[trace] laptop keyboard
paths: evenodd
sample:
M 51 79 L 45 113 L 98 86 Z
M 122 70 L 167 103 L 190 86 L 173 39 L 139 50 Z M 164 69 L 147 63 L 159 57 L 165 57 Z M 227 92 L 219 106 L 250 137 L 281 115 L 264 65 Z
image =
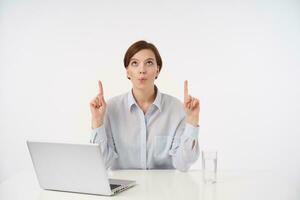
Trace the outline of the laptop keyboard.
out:
M 122 185 L 112 184 L 110 184 L 110 186 L 111 190 L 112 190 Z

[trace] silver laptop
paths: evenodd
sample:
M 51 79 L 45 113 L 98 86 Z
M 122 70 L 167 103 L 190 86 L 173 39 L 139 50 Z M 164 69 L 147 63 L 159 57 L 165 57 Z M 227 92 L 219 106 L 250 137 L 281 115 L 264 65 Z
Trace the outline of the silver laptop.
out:
M 135 185 L 136 181 L 112 179 L 109 179 L 103 160 L 99 144 L 78 144 L 56 143 L 47 142 L 27 141 L 27 145 L 29 150 L 36 174 L 41 188 L 48 190 L 52 190 L 73 192 L 82 193 L 102 195 L 113 195 L 131 187 Z

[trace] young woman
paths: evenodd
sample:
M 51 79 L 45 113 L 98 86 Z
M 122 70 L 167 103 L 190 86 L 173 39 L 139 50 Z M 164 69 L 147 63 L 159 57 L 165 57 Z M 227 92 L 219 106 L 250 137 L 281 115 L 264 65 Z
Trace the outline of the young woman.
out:
M 132 82 L 132 90 L 127 93 L 112 98 L 106 103 L 104 96 L 104 92 L 101 81 L 98 82 L 99 88 L 99 93 L 90 103 L 90 107 L 92 118 L 92 133 L 90 142 L 100 144 L 105 163 L 107 168 L 116 169 L 177 169 L 185 172 L 199 157 L 198 137 L 199 127 L 199 119 L 200 105 L 199 100 L 189 95 L 188 90 L 188 82 L 184 81 L 184 100 L 182 104 L 178 99 L 167 94 L 161 93 L 154 83 L 158 77 L 162 67 L 162 60 L 156 47 L 152 44 L 145 41 L 138 41 L 130 46 L 125 55 L 124 59 L 124 63 L 127 73 L 127 78 Z

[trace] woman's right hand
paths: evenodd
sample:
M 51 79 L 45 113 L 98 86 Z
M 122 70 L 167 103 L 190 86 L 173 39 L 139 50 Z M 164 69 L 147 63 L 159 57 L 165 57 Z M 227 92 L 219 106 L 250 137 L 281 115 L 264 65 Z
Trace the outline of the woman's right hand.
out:
M 106 103 L 104 98 L 103 89 L 101 81 L 98 81 L 99 90 L 99 94 L 90 102 L 90 107 L 92 118 L 92 129 L 97 128 L 103 125 L 105 113 L 106 111 Z

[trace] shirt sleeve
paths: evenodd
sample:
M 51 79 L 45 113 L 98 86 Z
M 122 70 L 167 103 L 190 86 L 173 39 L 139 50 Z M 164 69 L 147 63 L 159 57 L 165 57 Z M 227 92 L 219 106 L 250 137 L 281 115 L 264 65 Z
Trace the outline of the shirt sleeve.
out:
M 106 168 L 109 168 L 114 160 L 117 158 L 118 158 L 118 154 L 117 154 L 112 135 L 110 124 L 108 117 L 106 117 L 106 118 L 103 125 L 97 128 L 93 129 L 92 128 L 91 134 L 90 143 L 96 143 L 100 144 L 102 154 L 103 158 Z
M 190 168 L 192 164 L 196 162 L 199 157 L 200 152 L 199 151 L 198 141 L 199 127 L 195 127 L 190 124 L 185 122 L 185 120 L 182 120 L 177 129 L 173 141 L 171 149 L 169 153 L 172 157 L 172 162 L 174 167 L 179 170 L 182 171 L 186 171 Z

